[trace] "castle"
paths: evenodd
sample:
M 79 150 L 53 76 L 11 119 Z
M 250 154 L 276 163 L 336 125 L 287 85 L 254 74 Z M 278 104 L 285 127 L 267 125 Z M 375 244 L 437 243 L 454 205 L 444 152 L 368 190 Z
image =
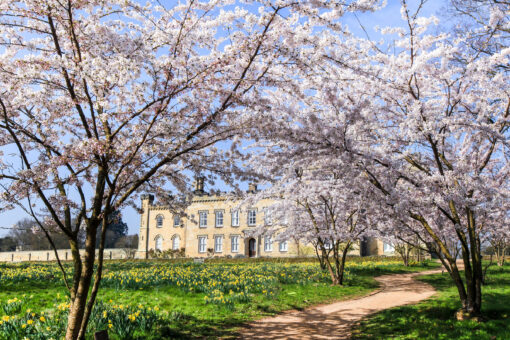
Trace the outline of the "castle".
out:
M 141 207 L 143 211 L 140 223 L 139 244 L 137 258 L 147 258 L 150 251 L 161 252 L 171 250 L 187 257 L 229 256 L 234 257 L 275 257 L 314 256 L 313 246 L 290 240 L 278 242 L 268 236 L 251 237 L 247 231 L 262 223 L 271 223 L 266 210 L 272 203 L 272 199 L 262 199 L 251 207 L 239 209 L 239 203 L 223 195 L 205 193 L 203 178 L 198 178 L 193 196 L 191 197 L 183 215 L 172 212 L 168 206 L 154 205 L 154 196 L 145 194 L 141 198 Z M 356 247 L 351 253 L 355 255 L 384 255 L 387 247 L 381 240 L 369 239 Z M 247 192 L 253 192 L 257 190 L 256 185 L 251 184 Z

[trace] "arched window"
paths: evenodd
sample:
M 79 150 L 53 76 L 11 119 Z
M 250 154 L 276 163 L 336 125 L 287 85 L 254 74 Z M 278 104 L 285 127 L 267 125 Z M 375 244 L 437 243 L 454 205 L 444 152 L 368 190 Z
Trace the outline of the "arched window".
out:
M 163 216 L 161 215 L 157 215 L 156 218 L 156 227 L 161 228 L 163 225 Z
M 163 237 L 161 235 L 157 235 L 155 239 L 155 250 L 158 251 L 162 251 L 163 243 Z
M 179 250 L 180 244 L 180 237 L 177 235 L 175 235 L 172 240 L 172 249 L 175 250 Z

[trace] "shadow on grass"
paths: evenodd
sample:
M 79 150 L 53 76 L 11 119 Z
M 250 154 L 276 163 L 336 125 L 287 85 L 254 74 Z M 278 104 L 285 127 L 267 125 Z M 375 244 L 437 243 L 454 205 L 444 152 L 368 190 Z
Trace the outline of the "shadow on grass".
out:
M 416 305 L 405 306 L 383 311 L 361 322 L 353 332 L 353 339 L 467 339 L 487 340 L 502 339 L 510 339 L 510 265 L 503 268 L 489 268 L 487 281 L 483 288 L 483 312 L 486 322 L 478 322 L 467 320 L 458 322 L 454 317 L 455 312 L 461 307 L 457 292 L 447 274 L 438 274 L 421 277 L 419 279 L 434 286 L 439 293 L 436 297 Z
M 187 315 L 183 320 L 173 321 L 159 329 L 156 334 L 148 337 L 146 336 L 138 338 L 137 340 L 148 339 L 152 340 L 169 339 L 234 339 L 238 336 L 234 329 L 244 321 L 237 318 L 219 320 L 211 321 L 213 320 L 206 321 Z

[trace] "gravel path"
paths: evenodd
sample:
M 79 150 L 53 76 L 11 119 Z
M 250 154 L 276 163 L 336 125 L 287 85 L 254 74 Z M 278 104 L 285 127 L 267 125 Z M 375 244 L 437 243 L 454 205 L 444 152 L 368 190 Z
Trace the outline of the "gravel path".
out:
M 350 335 L 350 329 L 353 324 L 366 316 L 388 308 L 415 303 L 428 298 L 435 294 L 434 288 L 428 284 L 415 280 L 414 276 L 442 272 L 438 269 L 417 273 L 389 275 L 374 278 L 381 283 L 381 288 L 373 294 L 358 299 L 339 302 L 310 308 L 303 311 L 291 311 L 272 317 L 264 318 L 254 322 L 240 332 L 240 339 L 347 339 Z

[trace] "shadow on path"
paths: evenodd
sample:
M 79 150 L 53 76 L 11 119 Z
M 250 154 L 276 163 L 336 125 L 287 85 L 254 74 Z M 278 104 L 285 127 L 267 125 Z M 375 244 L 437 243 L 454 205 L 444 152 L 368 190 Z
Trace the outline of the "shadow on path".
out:
M 352 324 L 369 315 L 385 309 L 415 303 L 428 298 L 435 294 L 434 288 L 423 282 L 414 280 L 414 276 L 440 273 L 441 269 L 416 273 L 406 274 L 386 275 L 374 278 L 381 284 L 381 289 L 370 295 L 358 299 L 343 301 L 331 304 L 319 306 L 299 311 L 290 311 L 277 316 L 260 319 L 252 323 L 240 331 L 240 339 L 345 339 L 349 338 Z

